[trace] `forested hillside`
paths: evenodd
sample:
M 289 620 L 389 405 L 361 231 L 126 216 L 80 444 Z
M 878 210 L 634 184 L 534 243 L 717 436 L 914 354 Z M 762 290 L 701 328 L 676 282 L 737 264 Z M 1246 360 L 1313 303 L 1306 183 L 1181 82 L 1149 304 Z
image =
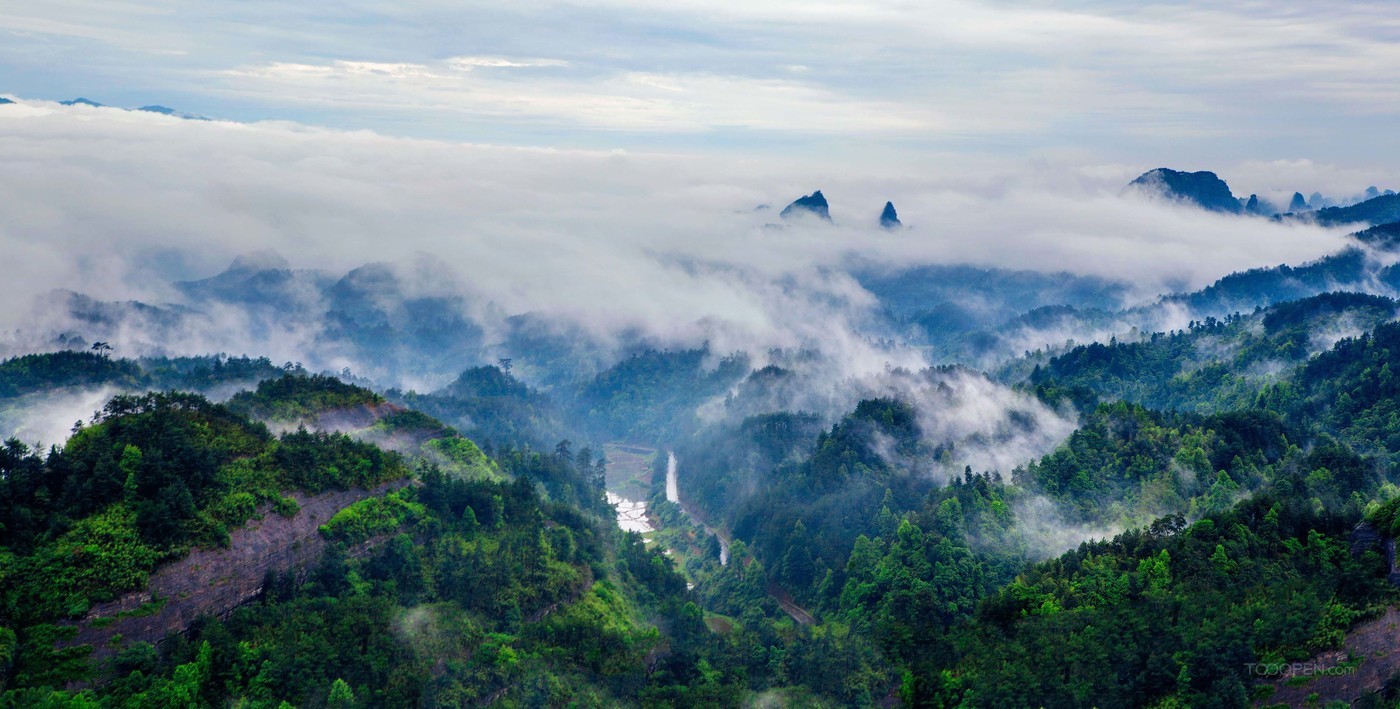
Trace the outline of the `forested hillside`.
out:
M 1212 317 L 1190 322 L 1185 330 L 1153 334 L 1138 341 L 1117 341 L 1079 346 L 1036 367 L 1030 377 L 1031 384 L 1053 382 L 1063 387 L 1088 389 L 1104 399 L 1124 399 L 1154 408 L 1214 412 L 1248 407 L 1264 385 L 1291 378 L 1299 366 L 1310 357 L 1330 348 L 1336 340 L 1361 334 L 1395 317 L 1396 302 L 1381 296 L 1336 292 L 1285 302 L 1244 315 L 1237 313 L 1218 319 Z
M 1400 602 L 1395 546 L 1400 448 L 1397 303 L 1389 296 L 1328 287 L 1389 272 L 1355 248 L 1312 264 L 1233 274 L 1202 291 L 1161 301 L 1205 314 L 1172 331 L 1126 330 L 1098 341 L 1001 356 L 1010 340 L 985 341 L 994 375 L 964 366 L 900 368 L 832 381 L 840 358 L 813 348 L 722 354 L 711 349 L 634 349 L 591 367 L 560 344 L 561 369 L 538 377 L 543 360 L 474 365 L 427 393 L 250 357 L 120 358 L 103 346 L 24 355 L 0 363 L 0 420 L 26 423 L 101 397 L 52 447 L 13 437 L 0 449 L 0 668 L 4 706 L 1037 706 L 1248 706 L 1308 696 L 1387 706 L 1391 665 L 1381 654 L 1345 658 L 1338 649 Z M 1108 283 L 1055 278 L 1003 294 L 1008 309 L 1048 293 L 1065 301 L 1012 316 L 996 337 L 1092 322 L 1115 328 L 1137 311 L 1090 310 L 1124 294 Z M 879 352 L 962 355 L 988 323 L 939 304 L 917 311 L 917 292 L 894 302 L 882 321 L 944 332 L 920 345 L 880 338 Z M 1332 676 L 1369 661 L 1364 681 L 1324 682 L 1251 670 L 1319 662 Z M 617 477 L 646 498 L 627 500 L 609 484 L 613 464 L 630 465 Z M 620 531 L 623 506 L 641 530 Z
M 595 709 L 1400 709 L 1400 80 L 1400 4 L 1392 0 L 1010 0 L 373 2 L 0 2 L 0 709 Z
M 5 695 L 9 705 L 298 705 L 454 705 L 495 702 L 524 706 L 632 702 L 695 706 L 733 705 L 755 688 L 773 688 L 774 696 L 814 697 L 799 678 L 829 677 L 832 661 L 817 638 L 762 617 L 723 636 L 713 634 L 663 550 L 616 530 L 589 452 L 500 447 L 492 460 L 443 424 L 417 412 L 389 407 L 374 393 L 327 377 L 290 374 L 235 396 L 227 407 L 183 392 L 118 396 L 61 447 L 42 454 L 12 439 L 0 459 L 3 500 Z M 201 559 L 229 544 L 258 544 L 273 559 L 294 539 L 241 534 L 240 528 L 273 529 L 270 518 L 294 520 L 325 491 L 379 489 L 388 481 L 413 481 L 378 493 L 353 495 L 319 525 L 320 558 L 302 565 L 268 564 L 250 599 L 180 627 L 169 638 L 140 631 L 146 618 L 194 617 L 180 609 L 204 599 L 203 590 L 171 597 L 139 593 L 168 566 L 199 575 L 184 559 Z M 422 443 L 407 455 L 386 451 L 343 434 L 297 429 L 275 436 L 244 413 L 275 423 L 331 420 L 332 414 L 368 407 L 378 412 L 351 432 L 362 439 L 408 430 Z M 750 644 L 772 649 L 778 664 L 753 656 Z M 73 643 L 103 637 L 102 647 Z
M 1055 452 L 1011 470 L 964 473 L 947 480 L 927 463 L 941 454 L 927 445 L 913 401 L 869 399 L 832 427 L 796 414 L 754 416 L 729 430 L 712 430 L 677 448 L 683 474 L 683 500 L 764 564 L 769 591 L 789 595 L 824 626 L 850 627 L 853 647 L 866 641 L 904 678 L 899 695 L 910 704 L 986 706 L 1121 706 L 1267 703 L 1273 685 L 1247 673 L 1248 663 L 1299 662 L 1339 644 L 1348 627 L 1400 597 L 1390 579 L 1390 547 L 1352 532 L 1376 507 L 1396 494 L 1387 381 L 1396 326 L 1389 324 L 1331 346 L 1328 333 L 1391 319 L 1392 300 L 1355 294 L 1328 294 L 1133 342 L 1080 347 L 1038 369 L 1030 380 L 1041 398 L 1081 407 L 1080 427 Z M 694 566 L 715 605 L 744 594 L 730 566 Z M 1279 372 L 1259 373 L 1259 362 L 1270 362 Z

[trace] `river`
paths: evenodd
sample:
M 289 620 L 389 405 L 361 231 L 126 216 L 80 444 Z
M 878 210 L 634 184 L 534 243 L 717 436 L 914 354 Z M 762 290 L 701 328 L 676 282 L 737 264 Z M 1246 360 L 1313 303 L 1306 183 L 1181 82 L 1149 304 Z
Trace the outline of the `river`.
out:
M 679 499 L 678 468 L 677 459 L 673 452 L 668 452 L 666 483 L 666 494 L 667 500 L 680 506 L 682 510 L 692 522 L 702 527 L 709 534 L 717 538 L 720 544 L 720 561 L 722 566 L 727 565 L 729 558 L 729 540 L 708 525 L 686 505 Z
M 624 531 L 641 533 L 644 537 L 644 541 L 650 541 L 645 535 L 655 531 L 647 514 L 646 503 L 642 501 L 633 501 L 610 492 L 605 492 L 607 500 L 617 511 L 617 525 Z
M 645 535 L 657 531 L 647 513 L 647 503 L 626 497 L 621 493 L 637 494 L 631 489 L 637 485 L 635 478 L 639 476 L 640 469 L 625 476 L 616 476 L 609 484 L 610 489 L 605 492 L 608 503 L 616 509 L 618 526 L 625 531 L 636 532 Z M 667 451 L 665 494 L 667 501 L 677 504 L 692 523 L 703 528 L 706 533 L 717 538 L 720 545 L 720 563 L 727 566 L 729 559 L 729 539 L 705 523 L 679 498 L 678 461 L 673 452 Z M 624 450 L 616 444 L 609 444 L 614 450 L 609 452 L 609 459 L 624 457 L 616 451 Z M 629 479 L 629 485 L 618 484 L 624 479 Z M 650 537 L 644 540 L 650 542 Z
M 673 452 L 668 452 L 667 470 L 666 477 L 666 498 L 669 502 L 680 504 L 678 489 L 677 459 Z

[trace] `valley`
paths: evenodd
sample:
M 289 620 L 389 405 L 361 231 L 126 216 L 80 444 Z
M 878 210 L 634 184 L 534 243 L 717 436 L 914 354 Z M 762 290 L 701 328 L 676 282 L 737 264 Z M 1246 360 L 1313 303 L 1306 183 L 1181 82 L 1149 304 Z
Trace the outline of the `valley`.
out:
M 166 98 L 133 84 L 84 99 L 0 95 L 0 246 L 10 258 L 0 282 L 0 708 L 356 709 L 378 707 L 981 708 L 1400 707 L 1400 201 L 1387 160 L 1390 106 L 1355 87 L 1384 81 L 1392 8 L 1318 12 L 1298 6 L 971 3 L 950 5 L 504 6 L 298 8 L 287 28 L 233 6 L 201 6 L 219 33 L 198 46 L 170 27 L 186 8 L 137 13 L 122 4 L 52 17 L 39 5 L 0 14 L 17 76 L 88 57 L 105 63 L 99 87 L 140 65 L 150 86 L 192 85 Z M 822 52 L 793 51 L 793 37 L 821 35 Z M 1326 135 L 1283 131 L 1312 115 Z M 1007 64 L 972 68 L 989 51 Z M 966 73 L 963 90 L 934 90 Z

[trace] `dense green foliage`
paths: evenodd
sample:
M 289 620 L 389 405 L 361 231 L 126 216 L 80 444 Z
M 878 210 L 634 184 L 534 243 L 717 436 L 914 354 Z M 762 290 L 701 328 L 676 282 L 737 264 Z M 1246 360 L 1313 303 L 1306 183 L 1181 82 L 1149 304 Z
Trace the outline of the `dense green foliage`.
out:
M 1309 297 L 1338 289 L 1339 284 L 1364 285 L 1373 274 L 1363 249 L 1353 247 L 1300 266 L 1282 265 L 1264 268 L 1256 268 L 1229 274 L 1207 287 L 1195 292 L 1167 297 L 1163 302 L 1185 306 L 1203 316 L 1223 317 L 1233 312 L 1249 312 L 1255 308 Z M 1394 269 L 1383 269 L 1379 276 L 1382 281 L 1393 282 Z
M 109 386 L 122 390 L 171 389 L 203 391 L 222 384 L 247 384 L 301 370 L 294 364 L 276 366 L 266 358 L 234 357 L 215 355 L 198 357 L 148 358 L 137 360 L 113 358 L 104 350 L 61 350 L 54 352 L 25 355 L 0 362 L 0 399 L 32 394 L 48 394 L 57 389 Z
M 951 471 L 959 445 L 926 428 L 928 411 L 955 403 L 937 377 L 955 370 L 886 373 L 932 385 L 922 393 L 875 386 L 847 412 L 794 411 L 821 357 L 813 351 L 773 352 L 756 372 L 745 354 L 645 350 L 585 376 L 533 388 L 512 375 L 510 361 L 472 368 L 433 393 L 376 392 L 329 377 L 249 359 L 113 360 L 102 351 L 22 357 L 0 364 L 0 398 L 16 399 L 70 386 L 138 390 L 174 380 L 196 388 L 261 381 L 223 406 L 189 393 L 118 396 L 59 448 L 37 452 L 14 440 L 0 448 L 0 705 L 240 706 L 741 706 L 1229 706 L 1269 701 L 1272 686 L 1245 670 L 1249 663 L 1299 662 L 1336 649 L 1352 626 L 1400 600 L 1386 561 L 1386 544 L 1400 535 L 1399 328 L 1392 299 L 1326 289 L 1388 274 L 1356 249 L 1311 264 L 1233 274 L 1201 292 L 1166 299 L 1201 316 L 1185 329 L 1039 353 L 1000 370 L 1024 395 L 1080 417 L 1073 434 L 1008 472 Z M 143 586 L 152 570 L 196 547 L 229 544 L 229 531 L 264 513 L 299 514 L 291 495 L 412 478 L 414 483 L 357 501 L 315 522 L 329 549 L 313 569 L 269 576 L 259 597 L 222 619 L 206 618 L 156 646 L 116 640 L 98 662 L 66 641 L 73 623 L 95 604 Z M 934 354 L 989 352 L 1011 341 L 1010 330 L 1096 321 L 1121 293 L 1111 284 L 1056 275 L 977 308 L 934 286 L 885 313 L 890 323 L 922 331 Z M 658 444 L 651 468 L 628 473 L 651 485 L 649 542 L 615 528 L 600 443 Z M 666 501 L 666 451 L 679 459 L 682 505 Z M 1024 309 L 1039 289 L 1055 292 L 1061 305 Z M 1015 412 L 1007 426 L 1033 429 L 1035 413 Z M 277 436 L 259 422 L 311 426 Z M 998 431 L 982 431 L 978 443 L 999 446 Z
M 173 393 L 115 397 L 91 424 L 77 430 L 65 446 L 42 455 L 11 439 L 0 453 L 0 573 L 0 625 L 16 630 L 22 648 L 52 634 L 48 623 L 83 614 L 93 604 L 140 587 L 158 562 L 183 555 L 190 547 L 228 544 L 228 530 L 244 524 L 264 502 L 284 506 L 284 490 L 316 491 L 375 484 L 410 474 L 398 456 L 339 435 L 299 431 L 274 439 L 265 428 L 197 395 Z M 22 673 L 42 656 L 22 652 L 17 665 Z
M 1331 432 L 1361 452 L 1381 456 L 1391 468 L 1400 460 L 1400 424 L 1398 420 L 1397 398 L 1400 388 L 1392 372 L 1400 367 L 1400 323 L 1389 323 L 1359 337 L 1342 340 L 1330 351 L 1319 355 L 1302 368 L 1295 382 L 1274 388 L 1263 395 L 1260 403 L 1286 412 L 1300 420 L 1314 421 L 1316 426 Z
M 1190 324 L 1187 330 L 1153 334 L 1139 341 L 1099 343 L 1080 346 L 1050 360 L 1044 367 L 1037 366 L 1029 379 L 1036 384 L 1088 389 L 1107 399 L 1122 399 L 1154 408 L 1213 412 L 1249 407 L 1260 389 L 1281 378 L 1288 378 L 1300 364 L 1332 344 L 1328 336 L 1338 337 L 1360 330 L 1368 330 L 1394 317 L 1396 303 L 1384 297 L 1352 293 L 1327 293 L 1262 309 L 1249 316 L 1232 315 L 1220 320 L 1209 318 Z
M 384 403 L 384 398 L 368 390 L 325 375 L 290 375 L 261 381 L 255 390 L 240 392 L 227 402 L 230 408 L 249 417 L 262 420 L 293 423 L 338 410 L 377 406 Z
M 1079 520 L 1143 523 L 1163 511 L 1180 511 L 1194 516 L 1227 510 L 1244 493 L 1280 484 L 1283 478 L 1300 470 L 1309 474 L 1294 492 L 1339 510 L 1351 506 L 1351 514 L 1359 514 L 1364 495 L 1379 483 L 1376 468 L 1345 448 L 1323 439 L 1309 445 L 1306 453 L 1294 443 L 1307 444 L 1300 432 L 1290 430 L 1278 415 L 1265 411 L 1243 411 L 1205 417 L 1161 414 L 1122 402 L 1103 405 L 1055 452 L 1012 473 L 1019 485 L 1063 503 L 1062 509 Z
M 147 373 L 156 388 L 190 390 L 204 392 L 223 385 L 249 386 L 263 380 L 280 377 L 290 373 L 306 373 L 299 364 L 289 362 L 281 365 L 275 365 L 269 358 L 261 357 L 215 355 L 190 357 L 151 357 L 138 360 L 139 364 Z
M 706 431 L 679 449 L 689 504 L 740 539 L 733 544 L 766 568 L 763 588 L 726 568 L 686 563 L 709 607 L 738 613 L 765 592 L 788 594 L 828 627 L 846 628 L 904 676 L 899 695 L 911 705 L 1025 706 L 1245 705 L 1269 691 L 1245 671 L 1246 663 L 1298 661 L 1337 645 L 1352 623 L 1397 596 L 1379 547 L 1354 546 L 1349 533 L 1370 509 L 1372 523 L 1393 535 L 1395 503 L 1376 507 L 1398 491 L 1389 481 L 1400 438 L 1389 372 L 1391 352 L 1400 353 L 1400 326 L 1387 324 L 1309 360 L 1308 339 L 1343 318 L 1379 322 L 1392 315 L 1392 301 L 1370 296 L 1331 294 L 1132 343 L 1080 347 L 1036 375 L 1041 395 L 1052 400 L 1075 387 L 1095 387 L 1104 398 L 1163 397 L 1176 393 L 1215 414 L 1162 412 L 1126 402 L 1085 405 L 1080 427 L 1061 447 L 1002 478 L 969 472 L 944 484 L 925 472 L 941 453 L 922 437 L 911 405 L 896 399 L 867 400 L 827 431 L 793 413 L 752 417 L 731 429 Z M 1220 370 L 1239 380 L 1254 363 L 1275 357 L 1305 364 L 1281 381 L 1253 380 L 1234 393 L 1177 375 L 1205 339 L 1230 337 L 1236 357 L 1218 360 Z M 1074 539 L 1127 527 L 1126 533 L 1036 565 L 1061 537 Z
M 67 386 L 91 386 L 107 384 L 133 385 L 143 377 L 140 367 L 128 360 L 112 359 L 96 352 L 63 350 L 55 353 L 25 355 L 0 362 L 0 399 Z
M 324 522 L 320 530 L 333 546 L 311 575 L 266 578 L 262 597 L 225 620 L 205 619 L 157 647 L 134 642 L 94 666 L 85 647 L 53 648 L 67 632 L 52 623 L 143 584 L 153 567 L 193 544 L 219 543 L 206 532 L 238 525 L 283 490 L 314 492 L 333 486 L 364 485 L 408 473 L 400 457 L 341 435 L 299 430 L 277 438 L 229 408 L 190 394 L 114 398 L 99 418 L 45 458 L 12 441 L 4 450 L 5 510 L 30 525 L 7 523 L 0 587 L 4 592 L 3 628 L 15 628 L 4 673 L 7 705 L 46 701 L 126 705 L 334 705 L 454 705 L 491 700 L 513 706 L 632 703 L 696 706 L 734 705 L 754 688 L 817 701 L 799 682 L 822 691 L 871 697 L 871 679 L 831 684 L 852 657 L 837 640 L 757 616 L 721 636 L 711 631 L 665 554 L 611 527 L 611 508 L 602 500 L 602 463 L 585 447 L 575 453 L 566 441 L 550 452 L 504 447 L 489 464 L 512 481 L 463 477 L 424 463 L 416 485 L 351 504 Z M 265 410 L 288 411 L 311 400 L 334 408 L 340 400 L 306 398 L 303 387 L 264 387 Z M 432 439 L 472 459 L 483 456 L 466 438 Z M 77 679 L 100 679 L 95 687 L 73 695 L 59 690 Z M 18 504 L 14 495 L 63 502 L 42 508 Z M 369 556 L 346 554 L 369 544 Z M 184 506 L 160 506 L 171 495 Z
M 707 400 L 719 397 L 749 374 L 748 357 L 741 354 L 719 357 L 707 347 L 692 350 L 664 351 L 649 350 L 629 357 L 599 374 L 574 393 L 571 408 L 588 434 L 606 440 L 622 440 L 643 442 L 678 438 L 697 429 L 696 409 Z
M 112 670 L 121 677 L 94 695 L 107 703 L 158 703 L 177 684 L 190 682 L 200 704 L 219 705 L 238 700 L 257 706 L 275 706 L 284 701 L 301 706 L 331 705 L 337 693 L 363 706 L 461 705 L 504 693 L 514 705 L 535 705 L 581 697 L 601 700 L 620 687 L 640 681 L 640 664 L 631 660 L 656 644 L 656 634 L 627 619 L 637 610 L 627 601 L 609 595 L 609 581 L 592 582 L 594 565 L 605 564 L 609 542 L 594 520 L 554 510 L 540 501 L 529 483 L 511 484 L 450 479 L 430 469 L 423 472 L 424 485 L 373 502 L 369 499 L 337 515 L 323 531 L 337 541 L 362 541 L 370 533 L 387 537 L 374 554 L 362 560 L 349 559 L 336 546 L 304 582 L 287 575 L 270 579 L 260 600 L 223 621 L 208 620 L 134 667 L 118 658 Z M 406 516 L 361 527 L 350 519 L 387 507 L 404 507 Z M 553 636 L 570 621 L 577 627 L 564 650 L 590 654 L 593 664 L 562 656 Z M 588 605 L 611 597 L 613 605 L 607 618 L 585 616 Z
M 561 413 L 549 397 L 529 387 L 499 366 L 482 366 L 466 370 L 450 385 L 428 394 L 390 390 L 385 394 L 391 401 L 431 415 L 454 426 L 470 438 L 487 446 L 548 446 L 560 440 L 576 437 L 563 422 Z
M 1264 496 L 1180 530 L 1180 522 L 1129 532 L 1109 541 L 1084 545 L 1058 559 L 1038 565 L 982 604 L 976 623 L 956 639 L 958 662 L 950 673 L 927 672 L 915 681 L 915 691 L 975 706 L 1042 704 L 1049 706 L 1149 706 L 1173 699 L 1177 706 L 1246 706 L 1257 693 L 1244 669 L 1247 663 L 1299 661 L 1336 645 L 1352 622 L 1375 603 L 1394 599 L 1383 556 L 1374 550 L 1354 556 L 1347 538 L 1354 517 L 1314 512 L 1309 504 L 1293 505 Z

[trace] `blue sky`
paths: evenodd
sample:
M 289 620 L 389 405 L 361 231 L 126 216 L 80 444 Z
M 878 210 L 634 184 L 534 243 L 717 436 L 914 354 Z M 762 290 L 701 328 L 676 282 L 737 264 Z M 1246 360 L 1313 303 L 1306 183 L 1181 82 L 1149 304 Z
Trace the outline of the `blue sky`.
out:
M 589 2 L 354 2 L 342 3 L 48 0 L 0 8 L 0 91 L 31 98 L 86 97 L 113 105 L 164 104 L 195 113 L 242 121 L 276 119 L 402 136 L 514 145 L 813 157 L 907 166 L 929 161 L 1045 160 L 1202 168 L 1251 160 L 1310 160 L 1362 167 L 1389 167 L 1400 157 L 1400 141 L 1388 139 L 1400 113 L 1400 17 L 1392 2 L 1020 2 L 963 0 L 949 2 L 752 0 L 748 2 L 597 0 Z

